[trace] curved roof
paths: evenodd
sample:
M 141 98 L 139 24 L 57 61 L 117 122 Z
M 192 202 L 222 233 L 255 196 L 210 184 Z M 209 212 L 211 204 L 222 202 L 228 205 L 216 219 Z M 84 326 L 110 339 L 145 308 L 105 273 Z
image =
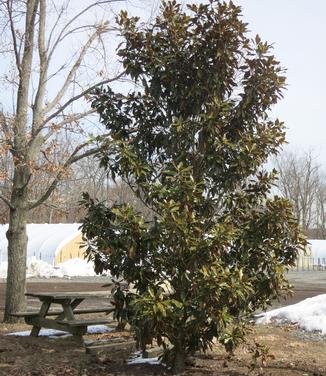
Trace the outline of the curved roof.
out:
M 28 239 L 27 256 L 28 258 L 35 257 L 49 263 L 53 263 L 55 257 L 66 244 L 79 235 L 82 232 L 79 230 L 80 224 L 76 223 L 71 224 L 27 224 L 27 233 Z M 6 232 L 8 229 L 8 224 L 0 225 L 0 263 L 6 261 L 7 261 L 7 250 L 8 242 L 6 236 Z

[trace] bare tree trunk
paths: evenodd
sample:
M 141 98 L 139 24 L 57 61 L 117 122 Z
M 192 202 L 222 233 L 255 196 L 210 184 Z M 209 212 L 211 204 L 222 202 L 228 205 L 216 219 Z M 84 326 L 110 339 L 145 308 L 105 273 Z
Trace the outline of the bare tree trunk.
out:
M 26 152 L 27 138 L 28 102 L 33 55 L 33 48 L 35 28 L 35 23 L 39 0 L 29 0 L 26 5 L 26 11 L 24 47 L 22 60 L 17 63 L 20 77 L 17 98 L 17 111 L 14 122 L 13 133 L 12 151 L 14 159 L 14 174 L 10 204 L 9 227 L 7 232 L 8 246 L 8 263 L 6 293 L 5 313 L 4 318 L 4 322 L 17 322 L 18 318 L 10 316 L 11 313 L 23 310 L 26 306 L 25 289 L 26 291 L 26 267 L 27 245 L 26 222 L 27 217 L 28 185 L 31 175 L 29 163 L 30 161 Z
M 29 173 L 26 168 L 23 167 L 16 172 L 13 184 L 12 199 L 13 206 L 10 210 L 9 221 L 9 227 L 6 234 L 8 241 L 8 266 L 7 277 L 6 300 L 4 319 L 5 322 L 17 322 L 17 318 L 9 315 L 12 313 L 26 310 L 26 300 L 25 296 L 26 288 L 26 269 L 27 247 L 27 236 L 26 227 L 27 211 L 26 207 L 27 195 L 27 185 Z

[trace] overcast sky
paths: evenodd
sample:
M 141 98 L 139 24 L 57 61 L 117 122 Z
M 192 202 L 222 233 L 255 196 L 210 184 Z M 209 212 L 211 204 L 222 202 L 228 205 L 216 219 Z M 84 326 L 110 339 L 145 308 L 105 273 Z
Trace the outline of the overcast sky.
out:
M 235 4 L 242 5 L 244 21 L 249 23 L 249 28 L 253 35 L 259 34 L 262 39 L 274 44 L 274 52 L 276 57 L 287 70 L 287 79 L 288 87 L 284 99 L 277 104 L 273 111 L 273 117 L 277 117 L 285 123 L 288 129 L 287 138 L 290 144 L 289 148 L 296 151 L 303 150 L 308 151 L 312 149 L 326 170 L 326 122 L 325 118 L 326 96 L 324 91 L 326 87 L 326 76 L 325 72 L 326 58 L 326 0 L 234 0 Z M 127 7 L 129 12 L 141 16 L 145 21 L 156 11 L 160 0 L 129 0 L 125 3 L 120 2 L 115 5 L 116 10 Z M 74 6 L 88 3 L 91 0 L 75 0 L 70 3 Z M 209 0 L 188 0 L 197 3 Z M 111 45 L 112 55 L 116 43 Z M 187 0 L 177 0 L 186 3 Z M 104 13 L 97 16 L 104 17 Z M 70 52 L 69 47 L 65 53 Z
M 313 148 L 319 157 L 320 162 L 326 167 L 326 120 L 325 116 L 326 104 L 326 76 L 325 72 L 326 54 L 326 0 L 237 0 L 236 3 L 242 6 L 244 18 L 253 32 L 259 34 L 263 39 L 274 43 L 275 55 L 287 70 L 288 89 L 283 100 L 276 106 L 274 112 L 276 116 L 283 120 L 288 128 L 287 134 L 290 148 L 296 150 Z
M 326 168 L 326 121 L 325 117 L 326 105 L 326 76 L 325 72 L 326 60 L 326 0 L 234 0 L 234 4 L 242 5 L 244 21 L 249 23 L 249 28 L 254 35 L 259 34 L 262 39 L 274 44 L 274 52 L 276 57 L 287 70 L 287 79 L 288 87 L 283 100 L 274 108 L 273 115 L 284 121 L 287 127 L 287 138 L 289 142 L 289 148 L 296 151 L 313 149 L 319 160 Z M 138 8 L 137 12 L 147 16 L 149 12 Z M 196 3 L 205 1 L 192 0 Z M 152 7 L 148 4 L 148 10 Z

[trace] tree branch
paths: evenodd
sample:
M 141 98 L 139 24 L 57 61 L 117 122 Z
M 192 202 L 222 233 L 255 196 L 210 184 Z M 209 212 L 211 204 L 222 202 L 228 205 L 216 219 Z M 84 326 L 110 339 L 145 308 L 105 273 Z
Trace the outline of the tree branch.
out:
M 39 4 L 39 0 L 31 0 L 27 2 L 27 8 L 25 24 L 25 31 L 26 29 L 23 56 L 21 64 L 21 72 L 17 96 L 17 101 L 16 120 L 14 123 L 14 145 L 17 150 L 21 149 L 25 146 L 28 109 L 28 100 L 30 84 L 30 80 L 32 72 L 32 67 L 34 42 L 35 22 L 36 17 Z
M 0 199 L 12 210 L 14 210 L 15 209 L 13 205 L 11 204 L 10 200 L 6 198 L 6 197 L 1 194 L 0 195 Z
M 38 48 L 40 64 L 40 69 L 38 85 L 37 91 L 33 108 L 33 112 L 32 133 L 33 134 L 35 129 L 36 129 L 41 121 L 43 112 L 42 110 L 45 93 L 47 76 L 48 64 L 45 43 L 45 32 L 46 10 L 46 0 L 40 0 L 39 21 L 38 44 Z
M 102 1 L 96 1 L 88 6 L 86 7 L 77 14 L 67 22 L 67 23 L 61 30 L 56 40 L 55 41 L 49 54 L 49 59 L 51 58 L 54 52 L 58 45 L 66 36 L 70 34 L 70 32 L 65 33 L 69 26 L 80 17 L 92 8 L 103 4 L 110 3 L 126 1 L 124 0 L 104 0 Z
M 82 119 L 91 114 L 96 112 L 96 109 L 91 109 L 91 110 L 83 112 L 83 113 L 68 115 L 63 118 L 65 119 L 61 121 L 53 126 L 53 128 L 60 128 L 65 125 L 70 123 L 77 122 Z M 46 134 L 44 136 L 44 141 L 48 140 L 55 132 L 55 130 L 51 130 Z
M 93 85 L 79 94 L 73 97 L 66 102 L 56 111 L 49 116 L 43 121 L 42 126 L 46 124 L 58 115 L 66 108 L 71 104 L 77 100 L 92 92 L 94 89 L 98 87 L 120 79 L 125 73 L 125 71 L 113 78 L 101 81 L 96 84 Z
M 60 101 L 71 83 L 76 72 L 80 66 L 82 61 L 86 54 L 88 50 L 96 38 L 102 33 L 106 31 L 106 30 L 105 26 L 99 26 L 96 30 L 89 38 L 81 50 L 77 59 L 73 65 L 66 78 L 63 84 L 63 85 L 53 100 L 45 106 L 44 112 L 46 113 L 52 110 Z
M 54 209 L 61 212 L 65 214 L 69 214 L 69 211 L 60 207 L 60 206 L 54 204 L 43 202 L 42 205 L 49 208 Z
M 30 202 L 29 210 L 33 209 L 42 204 L 47 200 L 55 189 L 61 178 L 64 173 L 65 169 L 74 163 L 84 158 L 94 155 L 100 151 L 107 147 L 107 145 L 103 146 L 99 146 L 88 150 L 81 154 L 78 154 L 78 152 L 90 144 L 88 142 L 80 145 L 76 147 L 74 151 L 64 164 L 43 195 L 39 199 L 34 202 Z
M 6 4 L 8 13 L 10 28 L 13 44 L 16 63 L 17 68 L 20 76 L 21 76 L 21 65 L 19 52 L 14 24 L 12 16 L 12 0 L 7 0 Z
M 48 53 L 50 46 L 53 35 L 61 17 L 65 8 L 63 5 L 58 13 L 57 11 L 57 18 L 49 34 L 48 41 L 47 40 L 47 45 L 46 49 Z
M 10 133 L 6 118 L 3 112 L 4 111 L 0 111 L 0 128 L 1 126 L 6 136 L 9 136 Z

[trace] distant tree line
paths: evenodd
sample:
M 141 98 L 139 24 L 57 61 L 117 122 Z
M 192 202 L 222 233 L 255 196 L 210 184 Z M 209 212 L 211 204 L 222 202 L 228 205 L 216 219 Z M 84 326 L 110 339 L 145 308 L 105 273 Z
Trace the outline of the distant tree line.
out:
M 131 203 L 135 208 L 148 216 L 152 215 L 149 210 L 136 196 L 127 184 L 119 180 L 114 182 L 98 164 L 92 155 L 80 161 L 67 170 L 65 178 L 58 185 L 51 196 L 51 200 L 44 202 L 42 206 L 29 212 L 29 223 L 68 223 L 80 221 L 84 214 L 84 209 L 79 204 L 82 192 L 88 192 L 92 198 L 114 204 Z M 311 238 L 326 239 L 326 171 L 318 161 L 312 150 L 299 153 L 288 151 L 282 153 L 274 162 L 279 175 L 277 187 L 280 195 L 290 200 L 294 208 L 295 215 L 306 235 Z M 69 148 L 73 149 L 78 143 L 78 139 L 74 140 L 69 139 L 57 141 L 55 160 L 64 160 Z M 31 188 L 31 197 L 37 197 L 48 182 L 49 176 L 48 171 L 38 172 L 38 178 Z M 2 189 L 6 190 L 6 181 L 9 187 L 10 175 L 13 171 L 10 159 L 3 152 L 0 156 L 0 173 L 5 170 L 9 178 L 2 181 Z M 1 223 L 7 223 L 9 213 L 8 206 L 0 200 Z M 39 165 L 46 165 L 46 156 L 41 155 Z
M 296 153 L 292 152 L 284 152 L 276 161 L 276 168 L 279 173 L 278 188 L 282 196 L 290 200 L 293 206 L 296 217 L 308 238 L 315 238 L 326 239 L 326 170 L 318 162 L 316 157 L 312 151 L 307 152 Z
M 119 179 L 115 182 L 107 174 L 98 164 L 93 156 L 81 160 L 66 171 L 65 177 L 57 186 L 53 192 L 50 200 L 46 201 L 40 206 L 29 212 L 28 223 L 69 223 L 78 222 L 84 217 L 84 208 L 80 205 L 81 195 L 82 192 L 88 192 L 92 198 L 111 204 L 131 203 L 135 209 L 141 212 L 147 217 L 151 215 L 150 211 L 135 195 L 127 184 Z M 40 172 L 30 189 L 30 193 L 31 197 L 38 197 L 44 186 L 47 184 L 50 177 L 47 172 Z M 0 155 L 0 171 L 5 170 L 8 176 L 7 179 L 3 179 L 1 186 L 3 190 L 10 187 L 10 176 L 13 170 L 9 159 L 4 155 Z M 0 215 L 2 224 L 8 223 L 9 217 L 9 210 L 6 204 L 0 201 Z M 57 145 L 56 159 L 63 159 L 66 152 L 67 144 L 63 140 Z M 46 158 L 42 156 L 39 165 L 45 165 Z M 70 140 L 69 145 L 72 148 L 75 141 Z

